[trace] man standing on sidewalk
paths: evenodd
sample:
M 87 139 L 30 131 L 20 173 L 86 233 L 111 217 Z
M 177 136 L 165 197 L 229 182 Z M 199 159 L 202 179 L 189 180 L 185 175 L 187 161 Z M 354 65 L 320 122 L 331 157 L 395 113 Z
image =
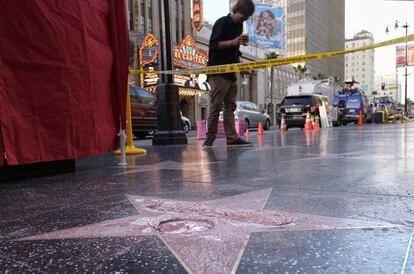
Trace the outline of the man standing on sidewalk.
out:
M 255 7 L 252 0 L 239 0 L 235 5 L 231 13 L 217 20 L 213 27 L 209 45 L 209 58 L 208 65 L 210 66 L 239 63 L 241 54 L 239 50 L 240 44 L 247 45 L 248 39 L 248 35 L 242 35 L 243 29 L 243 22 L 247 20 L 254 12 Z M 236 82 L 237 78 L 235 73 L 228 73 L 224 74 L 210 75 L 208 81 L 211 86 L 211 104 L 208 122 L 208 131 L 207 138 L 203 145 L 206 148 L 211 148 L 216 137 L 219 115 L 224 102 L 224 113 L 223 111 L 224 126 L 227 138 L 227 145 L 230 147 L 239 147 L 252 146 L 252 144 L 243 140 L 238 137 L 235 129 L 234 114 L 236 107 L 237 87 Z

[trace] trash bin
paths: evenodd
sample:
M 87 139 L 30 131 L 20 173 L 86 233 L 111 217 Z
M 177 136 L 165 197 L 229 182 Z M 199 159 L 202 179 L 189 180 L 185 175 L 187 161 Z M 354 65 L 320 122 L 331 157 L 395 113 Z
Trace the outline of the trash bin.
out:
M 378 123 L 384 123 L 384 112 L 378 112 L 374 113 L 374 123 L 380 124 Z

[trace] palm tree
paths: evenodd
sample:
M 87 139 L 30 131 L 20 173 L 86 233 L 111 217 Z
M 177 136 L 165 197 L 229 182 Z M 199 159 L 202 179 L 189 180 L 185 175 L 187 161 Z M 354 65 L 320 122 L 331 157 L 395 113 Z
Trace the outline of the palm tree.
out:
M 305 65 L 307 64 L 303 65 L 305 66 L 299 65 L 296 67 L 294 67 L 295 72 L 299 73 L 300 77 L 300 79 L 303 79 L 308 70 L 308 67 Z
M 268 110 L 272 119 L 272 121 L 276 121 L 274 119 L 274 111 L 273 102 L 274 84 L 274 67 L 271 67 L 271 78 L 270 95 L 270 102 L 271 100 L 270 107 L 270 111 Z M 275 59 L 279 57 L 279 54 L 275 52 L 270 52 L 266 54 L 266 59 Z

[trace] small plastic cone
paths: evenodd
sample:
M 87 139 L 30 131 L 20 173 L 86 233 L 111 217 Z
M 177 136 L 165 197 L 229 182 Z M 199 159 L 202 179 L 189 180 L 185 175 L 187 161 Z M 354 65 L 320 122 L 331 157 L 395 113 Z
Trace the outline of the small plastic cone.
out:
M 281 121 L 280 132 L 285 132 L 287 131 L 287 127 L 284 115 L 282 115 Z
M 312 124 L 310 114 L 311 113 L 307 112 L 306 120 L 305 124 L 305 128 L 303 129 L 308 130 L 312 130 L 313 128 L 312 129 Z
M 258 135 L 264 135 L 264 131 L 262 122 L 259 122 L 258 131 Z
M 204 120 L 200 120 L 202 121 L 197 121 L 197 139 L 200 140 L 205 139 L 206 137 L 206 121 Z
M 362 127 L 364 123 L 363 111 L 362 107 L 359 112 L 359 115 L 358 124 L 361 128 Z

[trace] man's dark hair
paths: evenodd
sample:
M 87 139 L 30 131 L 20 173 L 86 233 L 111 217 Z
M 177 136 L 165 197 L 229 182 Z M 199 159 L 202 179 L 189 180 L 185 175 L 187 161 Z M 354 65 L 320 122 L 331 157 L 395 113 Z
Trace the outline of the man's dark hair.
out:
M 255 10 L 255 6 L 252 0 L 238 0 L 236 4 L 235 4 L 233 8 L 233 12 L 235 13 L 239 12 L 247 16 L 252 16 Z

